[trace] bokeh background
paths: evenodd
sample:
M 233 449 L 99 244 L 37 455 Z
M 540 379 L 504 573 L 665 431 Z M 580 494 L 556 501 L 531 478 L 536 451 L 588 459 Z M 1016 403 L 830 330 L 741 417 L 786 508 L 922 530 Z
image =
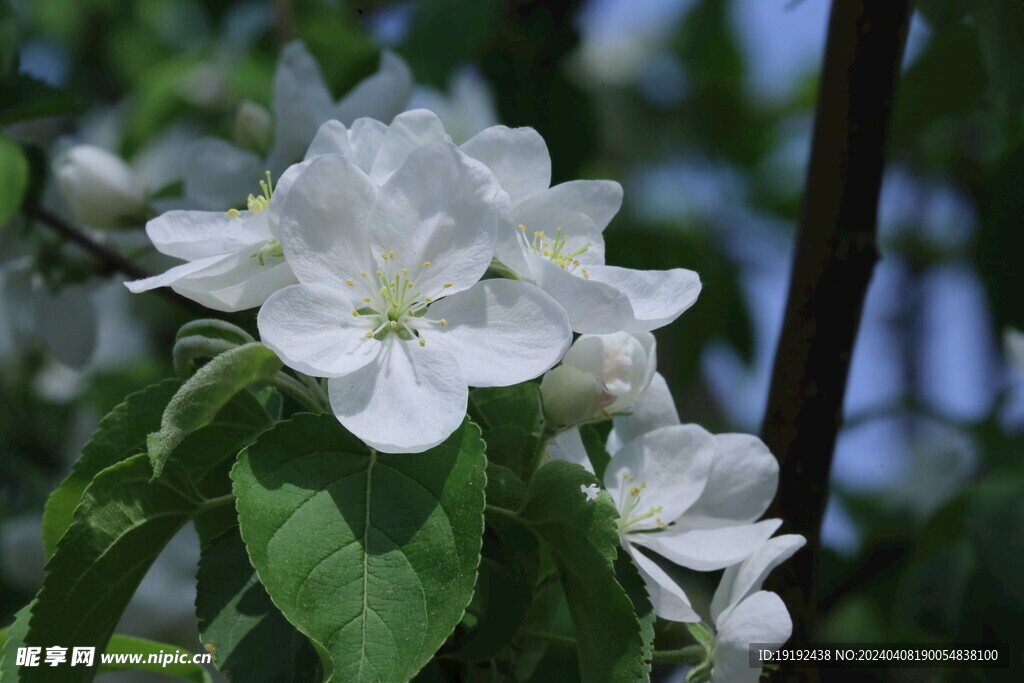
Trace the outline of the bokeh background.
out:
M 659 334 L 658 366 L 671 382 L 683 417 L 717 431 L 759 431 L 782 313 L 809 144 L 829 3 L 824 0 L 435 0 L 407 2 L 360 0 L 11 0 L 19 35 L 19 72 L 55 89 L 37 119 L 9 124 L 11 88 L 0 85 L 0 125 L 29 152 L 33 192 L 44 206 L 71 218 L 50 177 L 50 161 L 67 144 L 86 141 L 120 153 L 154 187 L 173 193 L 188 142 L 206 133 L 230 137 L 236 110 L 247 99 L 270 106 L 272 74 L 282 44 L 301 37 L 316 57 L 336 97 L 376 67 L 381 46 L 405 57 L 419 83 L 413 104 L 437 110 L 457 142 L 494 123 L 534 126 L 547 138 L 555 179 L 612 178 L 624 184 L 626 204 L 607 232 L 609 263 L 642 268 L 688 267 L 700 271 L 705 288 L 696 306 Z M 846 421 L 835 456 L 824 534 L 820 638 L 827 641 L 969 643 L 987 640 L 1021 645 L 1024 615 L 1024 374 L 1006 359 L 1001 339 L 1007 325 L 1024 326 L 1024 135 L 1024 25 L 1019 8 L 964 11 L 981 3 L 921 1 L 909 33 L 880 208 L 881 261 L 871 284 L 846 399 Z M 28 601 L 41 582 L 43 551 L 39 533 L 41 508 L 101 416 L 129 392 L 169 374 L 172 334 L 193 315 L 151 294 L 133 296 L 82 252 L 20 215 L 0 231 L 0 626 Z M 187 529 L 156 563 L 118 630 L 199 649 L 192 610 L 197 541 Z M 1014 672 L 876 671 L 877 680 L 1004 680 Z M 164 267 L 137 229 L 99 237 L 154 270 Z

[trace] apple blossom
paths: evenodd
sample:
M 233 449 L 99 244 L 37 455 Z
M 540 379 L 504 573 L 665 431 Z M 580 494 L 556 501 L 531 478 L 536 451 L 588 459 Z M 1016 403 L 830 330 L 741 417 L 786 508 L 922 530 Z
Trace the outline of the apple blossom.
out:
M 712 656 L 712 679 L 716 681 L 756 682 L 760 678 L 761 668 L 749 666 L 748 650 L 751 643 L 762 643 L 780 646 L 791 636 L 792 623 L 785 605 L 776 594 L 760 590 L 769 572 L 790 557 L 806 543 L 801 535 L 783 535 L 766 541 L 742 563 L 726 568 L 711 604 L 711 615 L 716 631 L 716 641 Z
M 565 312 L 542 291 L 526 283 L 503 279 L 480 281 L 491 262 L 496 236 L 498 187 L 491 173 L 448 142 L 438 141 L 414 148 L 381 185 L 344 155 L 328 154 L 311 160 L 294 181 L 281 209 L 280 223 L 282 248 L 300 283 L 277 291 L 262 307 L 257 318 L 261 338 L 288 366 L 312 376 L 327 377 L 331 405 L 340 423 L 372 447 L 385 452 L 420 452 L 441 443 L 464 421 L 469 386 L 507 386 L 538 376 L 559 360 L 572 340 Z
M 618 332 L 606 335 L 582 335 L 572 345 L 559 366 L 545 375 L 541 388 L 545 412 L 550 422 L 561 425 L 570 425 L 586 421 L 600 414 L 608 415 L 628 409 L 647 388 L 655 372 L 656 360 L 656 343 L 653 335 L 648 332 L 635 333 Z
M 359 83 L 341 100 L 334 102 L 316 62 L 302 42 L 296 40 L 284 48 L 275 74 L 273 92 L 273 139 L 266 157 L 217 138 L 204 138 L 195 142 L 190 151 L 185 180 L 185 194 L 198 208 L 220 209 L 240 203 L 249 191 L 253 179 L 268 168 L 275 179 L 292 164 L 299 161 L 322 123 L 335 118 L 347 125 L 364 116 L 388 122 L 404 108 L 412 88 L 412 78 L 408 66 L 396 55 L 388 51 L 382 53 L 379 70 Z
M 523 277 L 546 291 L 567 310 L 573 330 L 582 333 L 610 333 L 618 331 L 651 331 L 672 322 L 695 302 L 701 287 L 697 273 L 680 268 L 663 271 L 643 271 L 605 265 L 603 231 L 622 204 L 622 188 L 617 182 L 605 180 L 574 180 L 550 187 L 551 163 L 545 141 L 534 129 L 494 126 L 479 133 L 460 147 L 466 154 L 483 162 L 495 173 L 504 192 L 504 210 L 496 247 L 496 257 Z
M 97 146 L 85 144 L 78 144 L 70 147 L 58 155 L 53 164 L 53 171 L 59 190 L 67 202 L 76 220 L 90 227 L 103 228 L 113 228 L 124 227 L 134 222 L 142 223 L 147 213 L 146 189 L 134 170 L 117 156 Z
M 280 184 L 276 193 L 269 171 L 260 183 L 260 194 L 250 194 L 247 211 L 169 211 L 146 223 L 146 234 L 161 253 L 188 261 L 159 275 L 125 283 L 130 291 L 137 293 L 168 285 L 176 292 L 212 309 L 223 311 L 237 311 L 258 306 L 273 292 L 296 281 L 289 266 L 285 263 L 277 232 L 276 212 L 268 209 L 282 200 L 283 194 Z

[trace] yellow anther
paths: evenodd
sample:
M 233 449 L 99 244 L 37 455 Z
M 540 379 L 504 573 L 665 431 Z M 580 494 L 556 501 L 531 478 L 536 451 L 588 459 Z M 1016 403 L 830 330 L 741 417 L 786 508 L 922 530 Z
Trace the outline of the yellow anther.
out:
M 376 274 L 378 277 L 382 277 L 383 275 L 383 274 L 382 270 L 377 269 Z
M 630 494 L 634 496 L 638 496 L 639 495 L 641 490 L 639 487 L 635 486 L 631 486 L 630 489 Z
M 430 261 L 425 261 L 427 262 L 424 262 L 422 267 L 427 268 L 425 267 L 429 267 L 432 265 Z
M 431 303 L 433 300 L 432 298 L 428 297 L 424 297 L 424 301 L 427 303 Z
M 419 345 L 422 347 L 425 346 L 426 342 L 426 340 L 421 338 L 419 341 Z
M 407 268 L 403 268 L 401 272 L 402 272 L 402 274 L 406 275 L 409 273 L 409 269 Z
M 358 310 L 352 310 L 352 313 L 353 317 L 359 317 L 360 314 L 359 314 Z
M 346 279 L 345 282 L 346 285 L 350 286 L 354 286 L 354 284 L 353 280 L 349 279 Z
M 518 227 L 521 231 L 525 231 L 527 229 L 525 225 L 520 224 Z
M 392 305 L 392 306 L 394 309 L 398 309 L 399 306 L 397 302 L 393 302 Z
M 372 331 L 368 331 L 370 332 L 365 333 L 365 337 L 368 338 L 372 338 L 374 337 L 374 333 Z
M 585 269 L 581 269 L 581 273 L 585 279 L 589 279 L 589 274 Z
M 658 518 L 656 518 L 656 522 L 659 526 L 663 527 L 667 527 L 667 525 L 662 519 Z
M 414 286 L 412 282 L 407 282 L 406 285 L 406 289 L 411 288 Z
M 394 280 L 393 280 L 389 282 L 388 286 L 392 288 L 394 288 L 397 286 L 397 282 Z
M 390 325 L 391 329 L 397 329 L 398 325 L 397 321 L 392 320 L 391 322 L 390 320 Z
M 363 271 L 361 273 L 362 278 L 363 277 L 368 277 L 367 272 Z
M 449 282 L 451 281 L 443 283 L 443 287 L 445 288 L 449 288 L 453 286 L 453 282 Z
M 371 302 L 371 299 L 368 297 L 364 297 L 363 300 L 366 304 L 367 303 Z
M 388 291 L 389 290 L 385 287 L 383 287 L 378 291 L 379 295 L 384 296 Z
M 242 215 L 238 209 L 232 208 L 226 212 L 227 216 L 230 218 L 238 219 Z
M 445 318 L 444 320 L 443 318 L 439 320 L 439 324 L 443 327 L 447 327 L 448 325 L 448 323 Z

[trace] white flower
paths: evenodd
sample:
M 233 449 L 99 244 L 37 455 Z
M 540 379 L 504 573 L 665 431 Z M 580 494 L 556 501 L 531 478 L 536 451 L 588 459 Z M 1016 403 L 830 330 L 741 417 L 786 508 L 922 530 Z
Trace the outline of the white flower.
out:
M 762 643 L 780 646 L 791 636 L 792 623 L 785 605 L 776 594 L 759 590 L 770 571 L 789 558 L 806 543 L 801 535 L 783 535 L 766 541 L 742 563 L 726 568 L 711 604 L 711 616 L 716 628 L 717 635 L 713 658 L 712 680 L 730 683 L 754 683 L 759 679 L 761 669 L 749 667 L 748 650 L 750 643 Z
M 424 108 L 435 112 L 441 119 L 454 140 L 458 143 L 464 142 L 484 129 L 499 123 L 492 93 L 487 81 L 476 69 L 466 66 L 457 70 L 450 79 L 447 93 L 443 93 L 431 88 L 419 86 L 414 89 L 409 108 Z
M 146 190 L 136 172 L 117 156 L 97 146 L 80 143 L 67 149 L 57 156 L 53 164 L 53 172 L 59 189 L 69 206 L 75 219 L 88 226 L 99 228 L 112 228 L 125 227 L 133 222 L 141 223 L 147 212 Z
M 644 548 L 673 563 L 697 571 L 710 571 L 738 564 L 758 548 L 782 523 L 775 519 L 756 521 L 764 512 L 776 492 L 779 465 L 763 443 L 754 436 L 739 434 L 713 435 L 696 425 L 681 425 L 663 376 L 654 374 L 648 389 L 632 406 L 631 416 L 616 418 L 606 446 L 613 456 L 604 473 L 604 486 L 616 502 L 620 515 L 619 526 L 622 543 L 644 577 L 656 614 L 673 621 L 695 621 L 699 619 L 684 592 L 658 564 L 637 548 Z M 554 450 L 557 456 L 586 465 L 586 455 L 581 443 Z
M 581 484 L 580 488 L 582 493 L 584 493 L 586 501 L 589 502 L 595 500 L 598 496 L 600 492 L 600 488 L 596 484 L 586 485 Z
M 553 424 L 570 425 L 586 421 L 600 414 L 608 415 L 628 409 L 647 388 L 655 372 L 656 362 L 656 343 L 653 335 L 648 332 L 635 333 L 619 332 L 608 335 L 582 335 L 572 345 L 559 366 L 545 375 L 541 387 L 545 413 Z
M 534 378 L 558 362 L 572 338 L 563 310 L 543 292 L 525 283 L 502 279 L 481 281 L 493 254 L 497 218 L 497 185 L 488 170 L 459 152 L 450 142 L 435 142 L 415 148 L 381 186 L 356 163 L 340 155 L 326 155 L 312 160 L 294 182 L 281 209 L 281 240 L 286 257 L 301 284 L 280 290 L 269 298 L 257 316 L 261 337 L 290 367 L 314 376 L 328 377 L 331 405 L 340 422 L 371 447 L 387 452 L 419 452 L 442 442 L 463 422 L 470 386 L 504 386 Z
M 284 257 L 278 234 L 280 208 L 291 185 L 312 159 L 325 155 L 339 155 L 350 159 L 376 183 L 381 185 L 403 163 L 412 150 L 429 142 L 449 140 L 441 123 L 433 113 L 425 110 L 415 110 L 398 115 L 390 126 L 369 118 L 358 119 L 349 130 L 340 121 L 332 120 L 321 125 L 308 150 L 304 161 L 289 168 L 274 184 L 270 174 L 260 183 L 260 193 L 249 195 L 247 211 L 170 211 L 149 222 L 146 227 L 149 238 L 161 253 L 189 261 L 160 275 L 126 284 L 133 293 L 168 285 L 177 292 L 210 308 L 225 311 L 236 311 L 259 306 L 274 292 L 297 281 Z
M 491 167 L 507 196 L 495 256 L 523 277 L 545 290 L 566 309 L 574 332 L 603 334 L 619 331 L 649 331 L 670 323 L 695 302 L 701 287 L 697 273 L 679 268 L 666 271 L 641 271 L 605 265 L 603 231 L 622 204 L 622 188 L 617 182 L 604 180 L 574 180 L 550 187 L 551 163 L 545 142 L 533 128 L 511 129 L 500 125 L 486 129 L 462 145 L 461 150 Z
M 146 223 L 146 234 L 161 253 L 188 261 L 159 275 L 125 283 L 129 290 L 138 293 L 167 285 L 182 295 L 212 309 L 223 311 L 237 311 L 259 306 L 275 291 L 297 281 L 284 259 L 277 232 L 276 207 L 283 199 L 287 187 L 300 169 L 281 179 L 275 193 L 269 171 L 258 194 L 250 194 L 247 211 L 169 211 Z
M 362 116 L 387 121 L 404 109 L 412 89 L 412 77 L 407 65 L 396 55 L 387 51 L 382 52 L 380 70 L 359 83 L 341 100 L 334 102 L 314 59 L 302 43 L 297 41 L 286 46 L 282 52 L 275 76 L 273 94 L 274 132 L 269 154 L 265 157 L 217 138 L 205 138 L 196 142 L 190 151 L 184 191 L 196 206 L 207 209 L 221 209 L 238 205 L 250 190 L 252 181 L 267 169 L 276 178 L 302 157 L 321 124 L 334 118 L 347 125 Z

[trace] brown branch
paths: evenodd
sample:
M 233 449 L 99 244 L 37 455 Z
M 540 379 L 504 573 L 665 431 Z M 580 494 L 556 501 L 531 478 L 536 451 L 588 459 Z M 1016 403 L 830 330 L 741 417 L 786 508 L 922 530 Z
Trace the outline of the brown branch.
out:
M 778 571 L 774 581 L 794 616 L 794 644 L 814 641 L 820 525 L 825 508 L 833 450 L 840 425 L 847 377 L 865 296 L 878 255 L 876 240 L 877 207 L 894 96 L 911 10 L 911 0 L 834 0 L 832 5 L 801 218 L 796 237 L 792 274 L 783 324 L 775 358 L 762 437 L 781 463 L 780 490 L 771 512 L 785 520 L 787 531 L 805 534 L 809 546 Z
M 25 204 L 22 209 L 25 215 L 36 220 L 85 251 L 99 264 L 98 272 L 105 275 L 118 272 L 134 279 L 141 279 L 151 276 L 149 272 L 120 253 L 94 240 L 86 234 L 47 209 L 35 204 Z M 151 291 L 204 317 L 209 317 L 210 312 L 191 300 L 166 287 L 162 287 Z

